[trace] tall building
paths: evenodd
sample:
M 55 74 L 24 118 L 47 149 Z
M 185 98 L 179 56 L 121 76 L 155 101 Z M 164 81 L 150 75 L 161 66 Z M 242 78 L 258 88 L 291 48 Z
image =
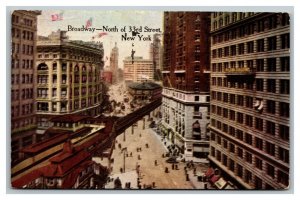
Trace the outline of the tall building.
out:
M 110 71 L 112 71 L 113 75 L 113 83 L 117 83 L 118 81 L 118 64 L 119 54 L 119 50 L 117 46 L 117 43 L 115 43 L 115 47 L 113 47 L 112 51 L 111 49 L 110 60 Z
M 162 62 L 162 53 L 163 49 L 161 43 L 161 38 L 160 40 L 161 34 L 156 33 L 156 34 L 153 35 L 153 41 L 150 45 L 149 54 L 149 60 L 150 58 L 153 62 L 154 76 L 153 74 L 154 80 L 161 80 L 161 75 L 160 77 Z
M 214 166 L 220 169 L 222 173 L 237 183 L 241 188 L 252 189 L 281 189 L 289 187 L 289 128 L 290 106 L 290 34 L 289 15 L 285 13 L 235 13 L 216 12 L 211 14 L 211 121 L 210 125 L 211 131 L 210 150 L 209 159 Z
M 47 37 L 39 37 L 37 44 L 37 62 L 36 66 L 37 70 L 37 97 L 36 101 L 37 105 L 37 118 L 38 132 L 39 139 L 45 137 L 44 133 L 47 128 L 51 126 L 49 119 L 58 115 L 75 113 L 92 116 L 100 115 L 101 111 L 102 93 L 101 95 L 102 87 L 100 72 L 103 68 L 103 50 L 102 43 L 75 41 L 69 40 L 66 35 L 66 31 L 53 32 Z
M 36 122 L 35 111 L 36 113 L 35 104 L 35 94 L 34 90 L 35 86 L 35 72 L 34 68 L 35 64 L 36 44 L 37 26 L 37 16 L 42 13 L 39 11 L 31 11 L 17 10 L 12 13 L 12 20 L 11 39 L 12 43 L 11 62 L 11 149 L 12 153 L 11 158 L 12 162 L 16 161 L 19 157 L 18 153 L 20 149 L 35 142 L 35 134 Z
M 179 147 L 186 157 L 190 157 L 194 156 L 202 158 L 207 157 L 209 149 L 209 132 L 208 128 L 209 118 L 209 102 L 210 98 L 209 91 L 209 37 L 210 17 L 209 13 L 191 12 L 164 12 L 164 40 L 163 77 L 163 92 L 162 113 L 163 117 L 162 124 L 162 128 L 165 135 L 175 144 Z
M 148 59 L 143 59 L 143 57 L 134 57 L 133 61 L 132 58 L 133 57 L 127 57 L 123 60 L 124 66 L 124 73 L 123 71 L 124 80 L 127 82 L 138 82 L 149 81 L 153 81 L 153 74 L 154 76 L 153 69 L 153 64 L 152 60 Z

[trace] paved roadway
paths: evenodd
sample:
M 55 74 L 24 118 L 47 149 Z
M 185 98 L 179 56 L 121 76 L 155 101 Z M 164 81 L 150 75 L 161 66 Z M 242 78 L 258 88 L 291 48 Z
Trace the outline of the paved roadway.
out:
M 186 180 L 184 169 L 185 163 L 178 163 L 178 170 L 172 170 L 172 164 L 167 163 L 165 162 L 166 158 L 162 158 L 162 154 L 167 152 L 159 138 L 152 130 L 148 128 L 149 123 L 147 116 L 146 119 L 145 131 L 143 128 L 143 120 L 139 120 L 132 135 L 132 127 L 128 128 L 125 132 L 125 142 L 124 139 L 124 134 L 118 135 L 116 145 L 112 155 L 114 162 L 112 165 L 113 168 L 111 177 L 118 177 L 121 179 L 122 185 L 125 185 L 124 181 L 129 182 L 133 181 L 131 184 L 133 189 L 137 187 L 137 183 L 136 176 L 132 176 L 132 171 L 136 171 L 136 166 L 140 164 L 140 173 L 139 175 L 142 188 L 143 188 L 144 184 L 151 185 L 155 182 L 155 189 L 194 189 L 193 184 Z M 120 168 L 123 168 L 124 162 L 124 154 L 121 150 L 125 147 L 127 147 L 128 157 L 125 156 L 125 172 L 121 173 Z M 165 169 L 167 166 L 169 170 L 169 173 L 165 173 Z M 146 149 L 146 142 L 150 146 Z M 137 148 L 141 148 L 141 151 L 137 152 Z M 157 166 L 153 163 L 157 160 Z M 140 154 L 141 159 L 137 159 Z M 118 147 L 120 143 L 121 148 Z M 131 152 L 133 156 L 130 156 Z

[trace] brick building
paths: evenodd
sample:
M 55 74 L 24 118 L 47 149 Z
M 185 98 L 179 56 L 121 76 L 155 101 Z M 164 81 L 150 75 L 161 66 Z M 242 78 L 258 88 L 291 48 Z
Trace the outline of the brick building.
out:
M 290 91 L 290 34 L 289 15 L 285 13 L 235 13 L 217 12 L 211 14 L 211 121 L 210 126 L 211 130 L 210 151 L 209 158 L 212 164 L 221 170 L 223 174 L 237 183 L 241 188 L 252 189 L 281 189 L 289 187 L 289 155 L 290 147 L 289 143 Z
M 187 157 L 195 156 L 200 157 L 207 157 L 209 146 L 209 132 L 207 128 L 209 121 L 209 37 L 210 17 L 209 13 L 191 12 L 164 12 L 164 46 L 163 67 L 162 71 L 163 77 L 163 92 L 162 115 L 163 113 L 162 128 L 164 133 L 172 142 L 178 146 Z

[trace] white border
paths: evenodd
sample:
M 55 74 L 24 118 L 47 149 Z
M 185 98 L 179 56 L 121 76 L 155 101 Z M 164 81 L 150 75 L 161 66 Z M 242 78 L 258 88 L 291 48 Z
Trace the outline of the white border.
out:
M 294 44 L 300 44 L 297 41 L 297 35 L 299 28 L 299 24 L 297 24 L 299 17 L 299 4 L 297 0 L 250 0 L 252 1 L 236 0 L 227 1 L 221 0 L 198 1 L 192 0 L 161 0 L 158 2 L 139 0 L 129 0 L 125 1 L 119 0 L 109 0 L 104 2 L 97 0 L 83 0 L 79 1 L 75 0 L 71 0 L 60 1 L 54 0 L 50 1 L 46 0 L 41 1 L 39 0 L 4 0 L 0 2 L 0 18 L 2 26 L 6 27 L 6 6 L 30 6 L 28 7 L 39 6 L 178 6 L 179 11 L 181 6 L 230 6 L 253 6 L 294 6 Z M 297 159 L 297 152 L 299 152 L 299 146 L 296 141 L 300 141 L 296 131 L 294 133 L 294 162 L 294 194 L 251 194 L 241 191 L 236 194 L 221 194 L 217 191 L 212 194 L 200 194 L 190 194 L 194 192 L 180 192 L 184 194 L 178 194 L 176 191 L 172 196 L 169 192 L 168 198 L 172 199 L 193 198 L 206 198 L 221 199 L 225 198 L 236 199 L 252 199 L 256 198 L 273 199 L 299 199 L 299 188 L 298 184 L 299 178 L 299 172 L 295 169 L 299 169 L 299 159 Z M 26 198 L 35 199 L 35 198 L 42 199 L 67 198 L 60 193 L 59 195 L 43 195 L 43 191 L 39 191 L 39 194 L 22 195 L 6 194 L 7 190 L 7 176 L 6 165 L 7 167 L 6 158 L 7 152 L 6 145 L 6 128 L 6 113 L 10 108 L 6 108 L 7 96 L 1 98 L 1 127 L 3 127 L 0 136 L 1 155 L 0 157 L 2 165 L 0 165 L 0 178 L 1 182 L 0 187 L 0 194 L 1 199 L 15 199 Z M 1 65 L 3 70 L 0 77 L 1 85 L 1 94 L 7 94 L 6 67 L 6 53 L 8 49 L 1 51 Z M 294 103 L 299 101 L 297 87 L 299 71 L 298 67 L 297 67 L 299 56 L 297 45 L 294 45 L 295 48 L 293 52 L 295 56 L 294 63 Z M 100 197 L 96 194 L 89 194 L 89 197 L 98 199 L 99 198 L 107 198 L 111 199 L 111 197 L 121 199 L 125 198 L 136 199 L 153 198 L 153 196 L 132 194 L 128 195 L 110 195 L 105 194 Z M 299 106 L 295 103 L 294 104 L 294 124 L 295 130 L 299 129 L 299 125 L 297 125 L 297 115 L 299 111 Z M 6 44 L 6 35 L 7 31 L 4 31 L 5 28 L 0 32 L 1 36 L 1 44 Z M 76 194 L 70 194 L 66 197 L 74 199 L 80 199 L 84 196 Z M 85 190 L 79 193 L 85 194 Z M 100 190 L 99 194 L 103 192 Z M 187 197 L 182 195 L 188 195 Z

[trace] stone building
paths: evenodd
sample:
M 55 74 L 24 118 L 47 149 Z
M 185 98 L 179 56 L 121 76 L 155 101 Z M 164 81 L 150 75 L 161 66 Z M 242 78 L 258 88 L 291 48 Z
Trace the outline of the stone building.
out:
M 35 115 L 36 111 L 35 106 L 35 94 L 34 90 L 35 86 L 35 78 L 36 74 L 35 69 L 35 64 L 37 28 L 37 16 L 42 13 L 39 11 L 33 11 L 15 10 L 11 16 L 11 39 L 12 43 L 11 62 L 11 149 L 12 153 L 11 156 L 12 164 L 19 158 L 18 151 L 22 148 L 35 142 L 36 117 Z
M 138 82 L 149 81 L 153 81 L 154 79 L 153 74 L 154 76 L 153 61 L 149 59 L 143 59 L 143 57 L 134 57 L 134 59 L 131 58 L 133 57 L 127 57 L 123 60 L 124 64 L 124 69 L 123 74 L 125 82 Z
M 37 107 L 37 118 L 38 132 L 39 139 L 43 138 L 43 134 L 46 129 L 51 126 L 49 119 L 55 116 L 65 114 L 73 114 L 73 113 L 93 116 L 97 116 L 101 114 L 102 91 L 102 84 L 100 72 L 103 68 L 103 48 L 102 43 L 88 42 L 69 40 L 66 35 L 66 31 L 59 31 L 53 32 L 47 37 L 39 37 L 37 44 L 37 61 L 36 65 L 37 73 L 37 97 L 36 101 Z
M 217 12 L 211 14 L 211 121 L 210 125 L 211 131 L 210 149 L 209 158 L 212 164 L 221 170 L 223 174 L 238 184 L 241 188 L 252 189 L 281 189 L 289 187 L 289 155 L 290 147 L 289 143 L 290 127 L 290 32 L 289 14 L 285 13 L 257 13 Z
M 209 145 L 209 132 L 208 128 L 209 118 L 209 102 L 210 98 L 209 91 L 209 36 L 210 18 L 209 13 L 199 12 L 164 12 L 164 48 L 163 67 L 162 71 L 163 77 L 163 92 L 162 113 L 163 117 L 162 124 L 163 131 L 170 140 L 179 147 L 186 157 L 190 157 L 194 156 L 203 158 L 208 155 Z

